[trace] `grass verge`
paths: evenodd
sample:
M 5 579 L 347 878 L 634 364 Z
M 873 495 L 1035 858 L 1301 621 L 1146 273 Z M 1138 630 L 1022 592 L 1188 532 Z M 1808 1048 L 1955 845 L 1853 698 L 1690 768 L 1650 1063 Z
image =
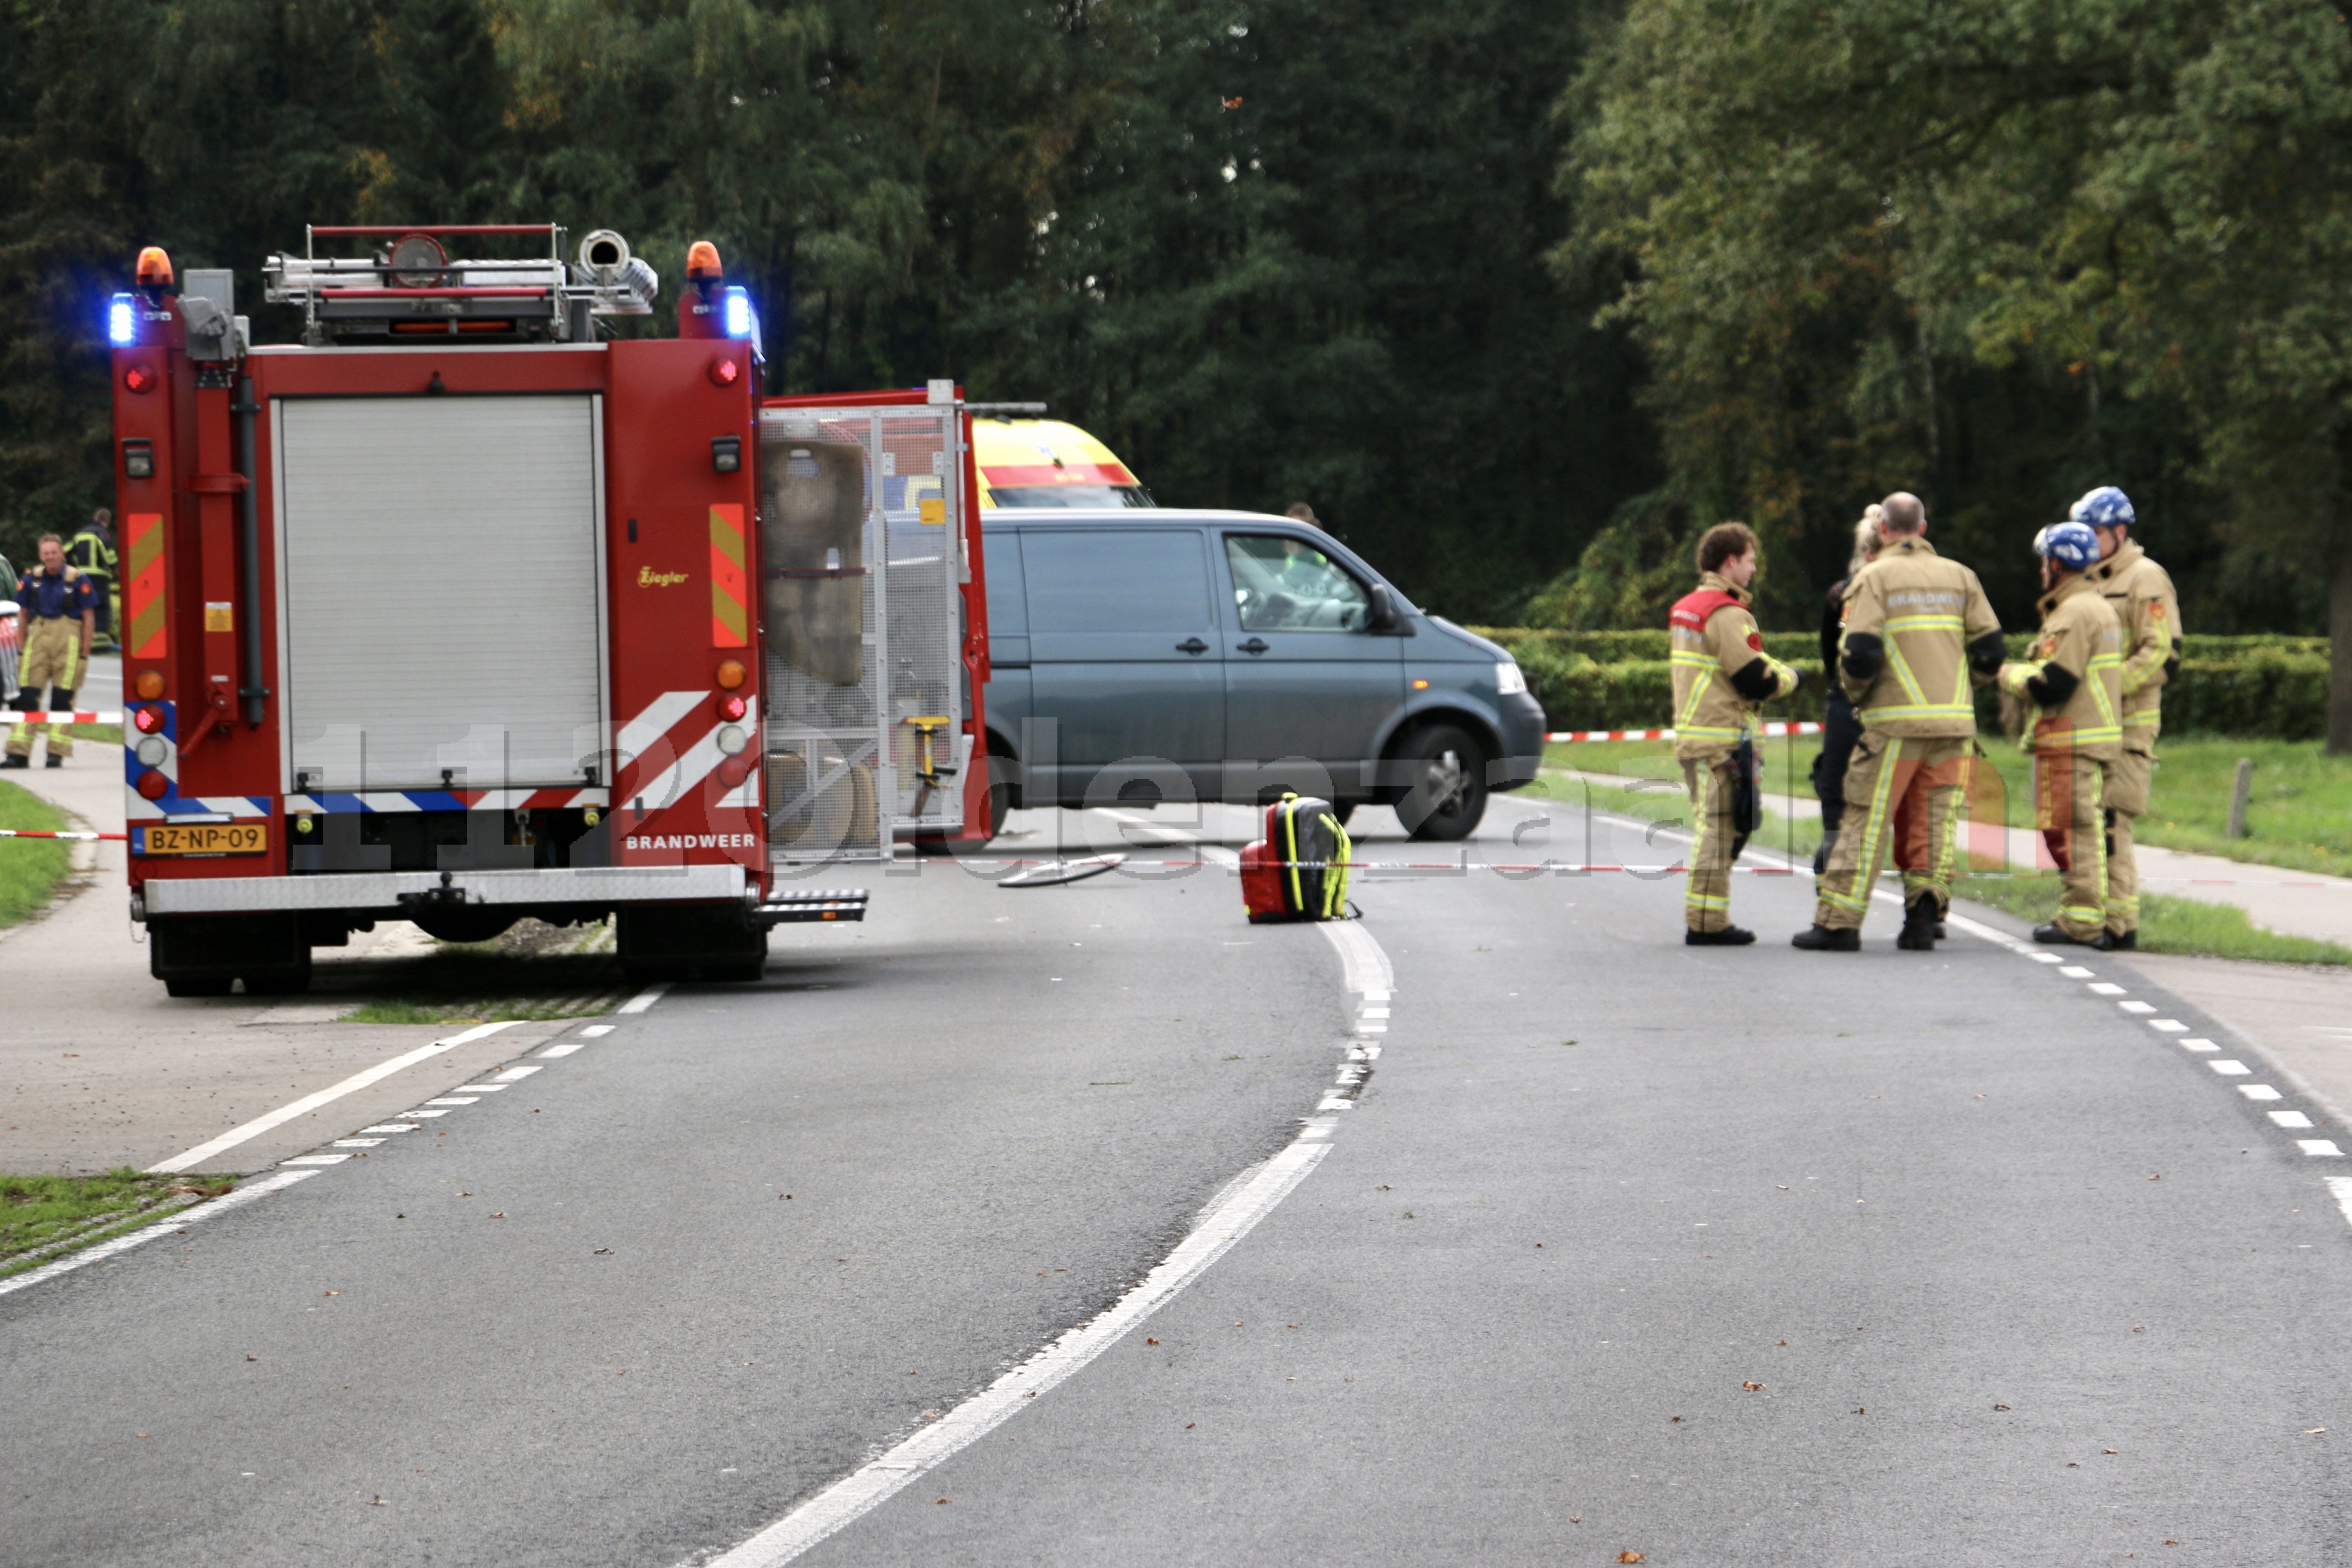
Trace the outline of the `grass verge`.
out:
M 174 1208 L 228 1192 L 235 1179 L 150 1174 L 123 1166 L 99 1177 L 0 1176 L 0 1276 L 34 1268 L 71 1251 L 120 1235 Z
M 551 1020 L 599 1015 L 616 1003 L 625 981 L 611 950 L 613 935 L 610 924 L 560 929 L 527 920 L 492 942 L 441 944 L 429 957 L 404 962 L 398 976 L 399 994 L 374 996 L 338 1021 L 349 1023 L 411 1025 Z
M 2247 914 L 2237 907 L 2157 894 L 2142 894 L 2139 949 L 2143 952 L 2302 964 L 2352 965 L 2352 950 L 2323 941 L 2277 933 L 2252 923 Z M 1966 877 L 1955 883 L 1954 895 L 2040 923 L 2053 919 L 2059 897 L 2058 879 Z
M 18 923 L 45 906 L 70 873 L 70 841 L 0 837 L 0 929 Z M 63 814 L 50 803 L 13 784 L 0 780 L 0 827 L 36 831 L 59 831 L 67 826 Z

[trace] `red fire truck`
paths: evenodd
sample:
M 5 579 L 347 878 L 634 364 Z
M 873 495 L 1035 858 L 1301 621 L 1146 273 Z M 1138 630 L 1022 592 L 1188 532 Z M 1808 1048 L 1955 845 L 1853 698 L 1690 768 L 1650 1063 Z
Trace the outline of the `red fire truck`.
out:
M 314 948 L 399 919 L 447 941 L 487 940 L 525 916 L 558 924 L 614 919 L 620 961 L 634 976 L 756 977 L 774 923 L 863 918 L 863 890 L 810 887 L 843 863 L 887 858 L 897 839 L 985 837 L 989 805 L 979 697 L 987 678 L 983 581 L 969 416 L 951 381 L 908 392 L 761 400 L 758 317 L 705 241 L 690 248 L 673 338 L 614 336 L 605 318 L 651 315 L 660 280 L 618 234 L 598 230 L 568 258 L 562 228 L 536 226 L 310 228 L 303 251 L 268 258 L 268 299 L 301 309 L 300 343 L 253 346 L 227 271 L 173 272 L 153 247 L 109 311 L 124 589 L 125 752 L 131 916 L 145 924 L 152 973 L 176 995 L 299 991 Z

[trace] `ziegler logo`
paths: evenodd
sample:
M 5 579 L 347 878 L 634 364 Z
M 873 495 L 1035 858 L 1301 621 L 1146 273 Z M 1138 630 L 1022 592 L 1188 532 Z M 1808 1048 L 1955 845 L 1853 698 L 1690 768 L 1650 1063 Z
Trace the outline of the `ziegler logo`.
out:
M 684 573 L 658 573 L 650 568 L 641 566 L 637 581 L 638 586 L 667 586 L 684 583 L 688 580 L 688 574 Z

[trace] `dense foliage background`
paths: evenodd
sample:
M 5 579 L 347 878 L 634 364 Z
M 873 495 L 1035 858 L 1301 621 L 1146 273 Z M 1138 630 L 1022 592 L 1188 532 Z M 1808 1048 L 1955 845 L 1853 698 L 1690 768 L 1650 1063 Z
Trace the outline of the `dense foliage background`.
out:
M 1980 569 L 2011 626 L 2032 620 L 2030 533 L 2094 482 L 2123 483 L 2183 590 L 2191 631 L 2326 631 L 2352 660 L 2352 28 L 2313 0 L 15 0 L 0 27 L 0 550 L 75 521 L 108 490 L 100 307 L 142 243 L 164 244 L 181 266 L 233 266 L 264 338 L 291 336 L 288 314 L 259 305 L 258 263 L 312 222 L 534 220 L 620 228 L 674 283 L 688 239 L 711 237 L 762 304 L 774 389 L 860 388 L 959 375 L 979 398 L 1044 400 L 1120 449 L 1165 502 L 1269 508 L 1304 499 L 1423 603 L 1461 618 L 1581 627 L 1654 625 L 1685 581 L 1690 537 L 1732 515 L 1764 531 L 1769 619 L 1810 625 L 1862 504 L 1900 486 L 1927 498 L 1936 539 Z

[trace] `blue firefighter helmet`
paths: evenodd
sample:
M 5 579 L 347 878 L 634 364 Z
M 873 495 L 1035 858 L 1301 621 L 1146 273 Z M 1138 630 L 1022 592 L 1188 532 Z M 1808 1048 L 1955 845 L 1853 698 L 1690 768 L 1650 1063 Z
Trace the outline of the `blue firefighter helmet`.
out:
M 2086 492 L 2071 509 L 2069 521 L 2082 523 L 2095 529 L 2136 525 L 2136 515 L 2132 504 L 2121 489 L 2112 486 L 2102 486 Z
M 2068 572 L 2083 572 L 2096 563 L 2101 557 L 2096 537 L 2090 526 L 2082 521 L 2068 521 L 2049 527 L 2037 536 L 2036 551 L 2039 555 L 2053 561 Z

